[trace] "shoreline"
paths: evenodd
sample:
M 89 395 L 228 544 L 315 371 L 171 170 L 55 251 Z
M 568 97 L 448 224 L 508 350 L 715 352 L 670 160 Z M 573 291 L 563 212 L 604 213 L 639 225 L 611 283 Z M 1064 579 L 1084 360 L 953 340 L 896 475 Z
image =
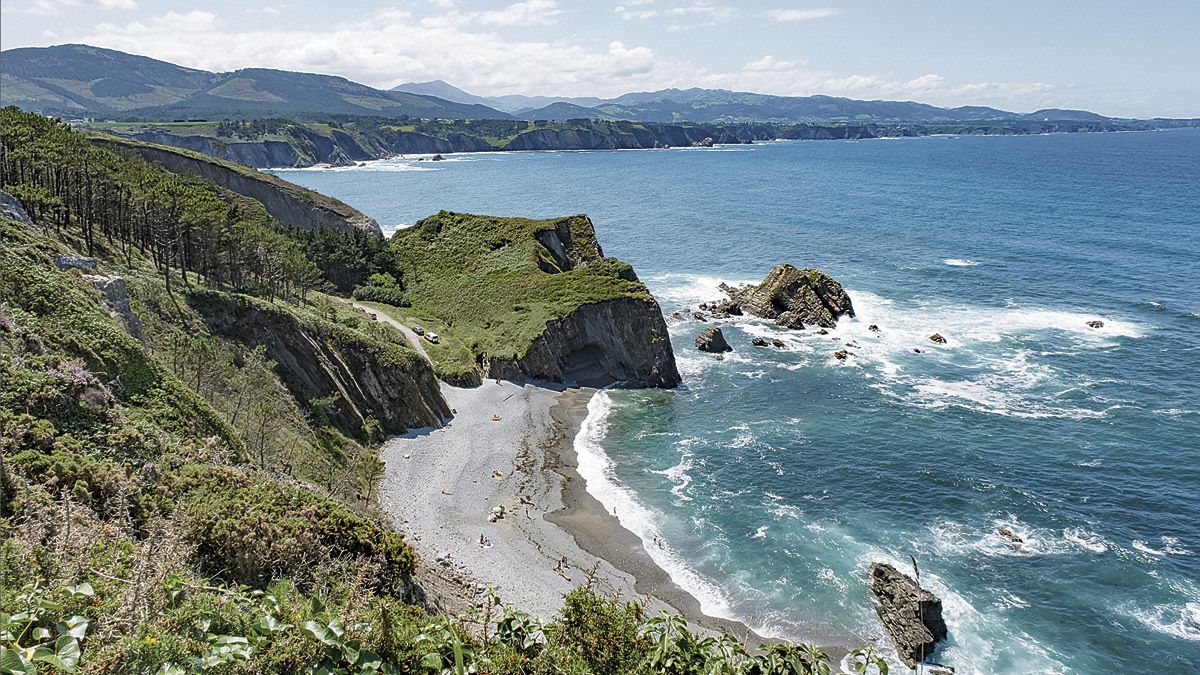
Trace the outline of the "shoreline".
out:
M 550 622 L 562 607 L 562 595 L 589 580 L 601 594 L 644 603 L 649 614 L 666 611 L 683 615 L 696 632 L 714 634 L 729 632 L 751 648 L 780 641 L 760 635 L 743 622 L 705 615 L 698 600 L 681 587 L 648 555 L 639 536 L 624 527 L 590 492 L 578 471 L 574 441 L 586 417 L 594 389 L 489 380 L 472 390 L 442 385 L 442 391 L 456 414 L 445 427 L 414 430 L 386 441 L 379 454 L 386 467 L 380 490 L 380 506 L 419 554 L 416 579 L 431 610 L 458 613 L 479 607 L 493 589 L 505 603 Z M 836 663 L 849 649 L 843 645 L 821 645 Z M 505 517 L 492 524 L 486 517 L 492 506 L 504 506 Z M 490 546 L 479 545 L 481 535 Z

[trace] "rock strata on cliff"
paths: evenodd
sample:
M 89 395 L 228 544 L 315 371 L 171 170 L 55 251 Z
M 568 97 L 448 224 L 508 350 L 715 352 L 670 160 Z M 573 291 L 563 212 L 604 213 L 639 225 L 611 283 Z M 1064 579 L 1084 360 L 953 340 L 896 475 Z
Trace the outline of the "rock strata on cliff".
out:
M 487 378 L 532 379 L 597 386 L 619 383 L 643 387 L 675 387 L 680 380 L 662 310 L 629 265 L 604 255 L 590 220 L 585 215 L 537 221 L 442 212 L 396 234 L 391 244 L 405 273 L 405 292 L 414 313 L 435 318 L 445 324 L 442 339 L 449 344 L 462 343 L 479 374 Z
M 721 284 L 720 289 L 730 296 L 730 300 L 718 305 L 718 311 L 728 314 L 746 313 L 762 318 L 774 320 L 776 324 L 795 329 L 802 329 L 808 323 L 828 328 L 834 327 L 841 316 L 855 316 L 851 301 L 839 282 L 815 268 L 798 269 L 787 263 L 774 268 L 760 284 L 737 287 Z
M 189 305 L 200 314 L 213 333 L 253 347 L 264 347 L 269 358 L 277 363 L 278 373 L 298 400 L 307 401 L 333 396 L 333 403 L 327 414 L 340 431 L 352 436 L 359 435 L 368 417 L 378 420 L 384 433 L 398 433 L 410 428 L 440 425 L 452 413 L 440 391 L 428 362 L 406 348 L 379 342 L 339 325 L 326 322 L 307 322 L 294 314 L 261 301 L 214 292 L 197 292 L 188 297 Z
M 132 152 L 175 173 L 191 173 L 236 193 L 258 200 L 271 215 L 289 227 L 310 230 L 324 227 L 341 231 L 362 230 L 382 237 L 382 231 L 376 221 L 340 201 L 311 191 L 266 173 L 194 152 L 165 146 L 147 144 L 111 136 L 94 136 L 93 142 L 104 147 Z
M 914 580 L 885 563 L 873 563 L 869 570 L 870 587 L 877 600 L 876 610 L 900 657 L 909 668 L 916 668 L 916 663 L 933 654 L 937 643 L 946 639 L 948 634 L 947 628 L 942 616 L 942 602 L 928 590 L 920 588 Z

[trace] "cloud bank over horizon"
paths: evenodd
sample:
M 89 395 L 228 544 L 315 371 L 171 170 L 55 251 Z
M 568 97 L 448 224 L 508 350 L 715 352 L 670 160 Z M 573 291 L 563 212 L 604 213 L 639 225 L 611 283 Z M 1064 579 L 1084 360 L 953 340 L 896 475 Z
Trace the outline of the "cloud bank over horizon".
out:
M 1024 112 L 1047 107 L 1081 107 L 1116 116 L 1200 115 L 1200 104 L 1186 92 L 1157 91 L 1151 87 L 1110 89 L 1071 78 L 1026 77 L 1026 68 L 1009 68 L 1014 77 L 992 77 L 993 73 L 960 72 L 949 48 L 941 59 L 926 58 L 927 45 L 905 59 L 873 56 L 868 49 L 850 47 L 848 58 L 834 59 L 828 55 L 847 48 L 842 41 L 884 29 L 864 22 L 864 12 L 852 6 L 723 5 L 707 0 L 627 0 L 604 6 L 572 4 L 566 0 L 524 0 L 502 3 L 456 1 L 408 2 L 385 8 L 349 0 L 331 14 L 329 6 L 298 2 L 249 5 L 218 1 L 191 8 L 185 3 L 111 0 L 15 0 L 4 5 L 3 48 L 79 42 L 143 55 L 215 72 L 260 67 L 338 75 L 383 89 L 405 82 L 441 79 L 479 95 L 615 96 L 632 91 L 700 87 L 797 96 L 821 94 L 854 98 L 915 100 L 944 106 L 987 105 Z

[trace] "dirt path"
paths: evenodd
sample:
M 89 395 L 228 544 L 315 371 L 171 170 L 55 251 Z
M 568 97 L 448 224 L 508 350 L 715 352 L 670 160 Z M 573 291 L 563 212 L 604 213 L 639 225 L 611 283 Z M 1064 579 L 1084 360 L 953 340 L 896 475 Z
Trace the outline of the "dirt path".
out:
M 413 348 L 424 358 L 428 361 L 431 360 L 424 347 L 422 338 L 415 333 L 407 326 L 381 311 L 361 304 L 353 301 L 347 301 L 351 306 L 365 312 L 369 315 L 374 315 L 376 320 L 389 324 L 404 334 Z

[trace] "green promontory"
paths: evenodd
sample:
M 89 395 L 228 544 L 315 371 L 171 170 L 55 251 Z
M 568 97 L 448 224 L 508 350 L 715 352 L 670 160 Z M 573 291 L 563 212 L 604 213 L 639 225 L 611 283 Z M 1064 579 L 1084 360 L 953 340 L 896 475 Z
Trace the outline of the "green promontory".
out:
M 441 212 L 395 234 L 391 243 L 404 277 L 405 293 L 415 315 L 435 317 L 450 335 L 470 349 L 480 376 L 512 379 L 532 378 L 586 384 L 624 382 L 635 386 L 674 387 L 680 380 L 660 307 L 628 264 L 604 255 L 590 220 L 582 215 L 544 221 Z

